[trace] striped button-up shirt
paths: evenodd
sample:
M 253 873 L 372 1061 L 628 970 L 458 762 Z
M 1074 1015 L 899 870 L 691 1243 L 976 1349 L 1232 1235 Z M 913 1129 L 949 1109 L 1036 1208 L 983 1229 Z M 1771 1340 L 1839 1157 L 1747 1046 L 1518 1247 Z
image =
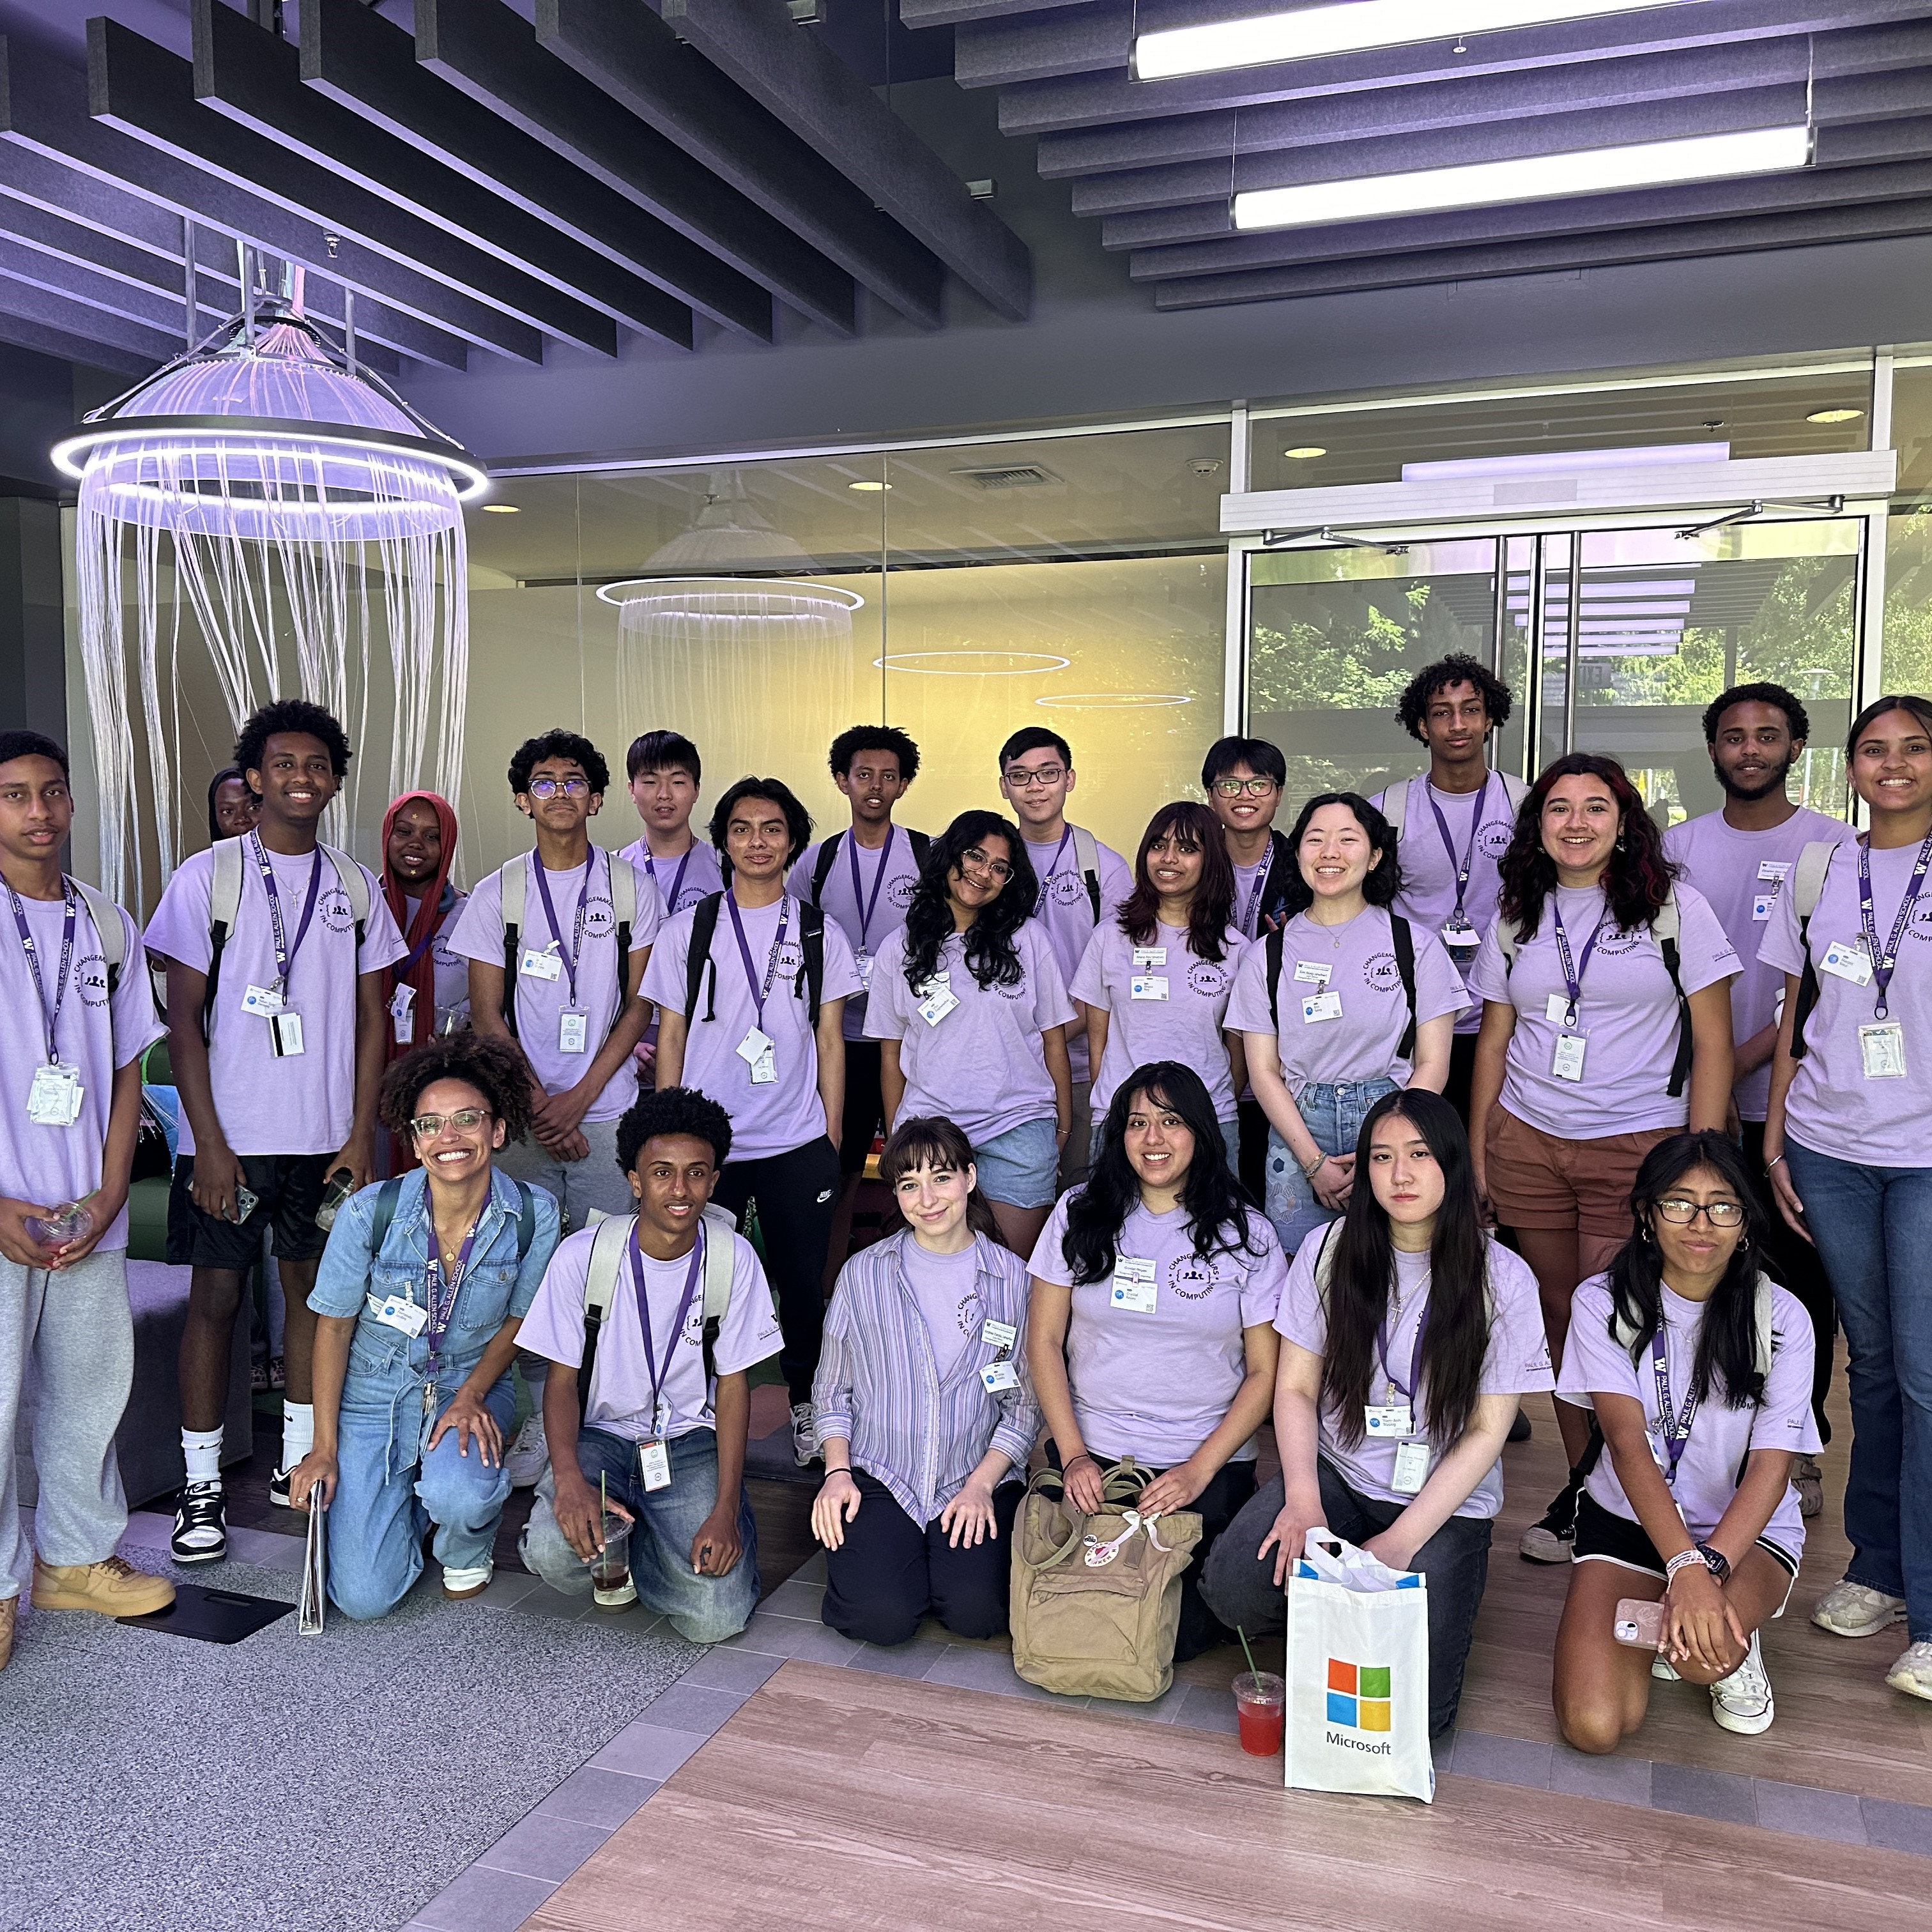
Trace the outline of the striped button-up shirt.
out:
M 980 1304 L 970 1340 L 942 1381 L 931 1338 L 906 1277 L 902 1256 L 914 1236 L 904 1231 L 856 1254 L 842 1268 L 826 1318 L 821 1357 L 814 1384 L 814 1438 L 820 1446 L 833 1437 L 848 1442 L 851 1462 L 883 1484 L 915 1523 L 930 1523 L 956 1495 L 989 1448 L 1005 1454 L 1016 1469 L 1024 1470 L 1041 1420 L 1024 1359 L 1028 1273 L 1022 1259 L 982 1235 L 976 1238 L 975 1292 Z M 994 1394 L 987 1390 L 980 1371 L 1001 1358 L 1012 1360 L 1018 1385 Z M 983 1338 L 988 1319 L 1016 1331 L 1010 1349 Z

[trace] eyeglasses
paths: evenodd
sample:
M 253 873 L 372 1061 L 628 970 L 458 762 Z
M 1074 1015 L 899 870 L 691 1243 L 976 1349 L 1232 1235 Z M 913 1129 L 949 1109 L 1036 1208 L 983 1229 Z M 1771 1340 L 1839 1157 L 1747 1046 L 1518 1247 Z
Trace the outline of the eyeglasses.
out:
M 1014 868 L 1008 862 L 991 856 L 982 849 L 975 848 L 968 850 L 961 855 L 960 866 L 962 871 L 968 868 L 987 874 L 1003 884 L 1012 878 Z
M 1010 769 L 1003 775 L 1008 788 L 1014 790 L 1025 790 L 1037 785 L 1050 787 L 1058 784 L 1066 775 L 1065 767 L 1055 765 L 1029 771 L 1018 769 Z
M 1279 789 L 1276 782 L 1267 777 L 1251 777 L 1246 779 L 1225 776 L 1214 782 L 1214 790 L 1222 796 L 1232 799 L 1245 794 L 1258 798 L 1267 796 Z
M 434 1138 L 446 1126 L 452 1126 L 460 1132 L 473 1132 L 494 1118 L 487 1110 L 464 1108 L 447 1115 L 430 1114 L 415 1118 L 409 1123 L 413 1136 L 418 1139 Z
M 1678 1226 L 1693 1225 L 1700 1214 L 1706 1217 L 1712 1228 L 1734 1228 L 1742 1225 L 1745 1215 L 1743 1204 L 1735 1201 L 1718 1201 L 1702 1204 L 1680 1197 L 1657 1200 L 1653 1207 L 1660 1220 Z
M 561 792 L 567 796 L 578 797 L 587 796 L 590 790 L 589 782 L 583 776 L 570 776 L 560 779 L 546 776 L 530 780 L 528 787 L 529 795 L 546 801 Z

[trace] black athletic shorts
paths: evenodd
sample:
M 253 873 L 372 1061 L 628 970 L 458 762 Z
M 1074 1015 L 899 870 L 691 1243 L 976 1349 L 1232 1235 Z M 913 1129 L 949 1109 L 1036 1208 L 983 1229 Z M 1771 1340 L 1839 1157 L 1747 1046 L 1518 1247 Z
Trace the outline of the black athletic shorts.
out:
M 327 1234 L 315 1221 L 334 1154 L 290 1155 L 251 1154 L 238 1156 L 244 1184 L 260 1198 L 249 1218 L 238 1224 L 220 1220 L 197 1207 L 190 1191 L 195 1160 L 191 1154 L 178 1157 L 173 1171 L 168 1212 L 166 1259 L 170 1264 L 246 1271 L 260 1258 L 262 1232 L 272 1229 L 273 1251 L 278 1258 L 298 1262 L 320 1258 L 326 1242 Z
M 1666 1564 L 1641 1526 L 1604 1508 L 1586 1493 L 1578 1498 L 1573 1562 L 1604 1561 L 1661 1580 L 1666 1576 Z M 1795 1578 L 1798 1569 L 1798 1559 L 1768 1538 L 1760 1536 L 1756 1543 Z
M 845 1042 L 845 1084 L 840 1158 L 841 1172 L 847 1176 L 862 1172 L 884 1119 L 880 1080 L 881 1047 L 878 1041 L 848 1041 Z

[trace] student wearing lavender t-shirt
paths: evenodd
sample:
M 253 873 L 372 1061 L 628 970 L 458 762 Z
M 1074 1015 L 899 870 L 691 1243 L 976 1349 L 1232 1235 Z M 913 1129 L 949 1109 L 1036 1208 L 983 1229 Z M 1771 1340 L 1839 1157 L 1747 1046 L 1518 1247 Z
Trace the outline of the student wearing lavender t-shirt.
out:
M 1319 795 L 1303 807 L 1290 842 L 1298 866 L 1280 933 L 1250 946 L 1239 970 L 1226 1023 L 1244 1034 L 1250 1076 L 1271 1124 L 1264 1201 L 1270 1220 L 1288 1253 L 1346 1208 L 1361 1123 L 1376 1100 L 1403 1086 L 1438 1090 L 1447 1074 L 1454 1019 L 1467 1003 L 1461 980 L 1439 939 L 1420 928 L 1399 928 L 1389 908 L 1401 887 L 1393 835 L 1381 814 L 1357 794 Z
M 1206 1600 L 1225 1622 L 1256 1634 L 1284 1625 L 1283 1576 L 1312 1528 L 1325 1528 L 1395 1568 L 1427 1577 L 1431 1736 L 1453 1724 L 1504 1489 L 1501 1455 L 1522 1394 L 1554 1386 L 1534 1274 L 1484 1228 L 1461 1119 L 1445 1099 L 1422 1089 L 1387 1096 L 1370 1112 L 1358 1147 L 1364 1176 L 1341 1223 L 1304 1245 L 1292 1265 L 1274 1325 L 1284 1340 L 1274 1400 L 1282 1472 L 1253 1497 L 1216 1549 L 1202 1581 Z
M 1664 854 L 1709 902 L 1742 962 L 1731 992 L 1735 1062 L 1732 1099 L 1747 1165 L 1768 1226 L 1763 1250 L 1768 1269 L 1798 1297 L 1813 1322 L 1814 1342 L 1814 1413 L 1822 1442 L 1832 1441 L 1826 1401 L 1831 1378 L 1836 1314 L 1828 1281 L 1814 1246 L 1784 1223 L 1763 1168 L 1762 1142 L 1783 975 L 1758 954 L 1787 880 L 1808 844 L 1844 842 L 1853 836 L 1846 822 L 1795 804 L 1788 796 L 1789 772 L 1806 747 L 1810 722 L 1802 701 L 1779 685 L 1754 682 L 1724 692 L 1702 714 L 1707 749 L 1726 800 L 1721 809 L 1670 827 L 1664 835 Z M 1808 1515 L 1822 1508 L 1820 1472 L 1810 1456 L 1800 1457 L 1796 1480 Z
M 452 881 L 458 834 L 455 813 L 447 801 L 434 793 L 415 790 L 393 800 L 384 818 L 382 835 L 383 895 L 409 950 L 389 968 L 386 984 L 389 1027 L 386 1056 L 391 1065 L 418 1045 L 468 1023 L 467 962 L 450 952 L 448 946 L 468 898 Z M 398 1173 L 416 1164 L 412 1142 L 392 1133 L 388 1134 L 386 1172 Z
M 1050 940 L 1063 982 L 1071 980 L 1094 928 L 1113 915 L 1132 891 L 1132 877 L 1122 856 L 1066 818 L 1066 802 L 1077 782 L 1070 747 L 1059 734 L 1042 727 L 1030 727 L 1012 734 L 999 752 L 999 788 L 1016 818 L 1037 885 L 1034 911 Z M 1090 1050 L 1084 1027 L 1076 1025 L 1067 1034 L 1072 1111 L 1070 1132 L 1062 1148 L 1058 1181 L 1064 1190 L 1084 1172 L 1091 1124 Z
M 1066 1032 L 1076 1017 L 1044 926 L 1029 915 L 1037 887 L 1017 828 L 993 812 L 963 813 L 936 842 L 903 926 L 887 938 L 873 972 L 867 1019 L 868 1034 L 881 1042 L 881 1081 L 888 1127 L 901 1118 L 936 1116 L 952 1120 L 968 1136 L 980 1180 L 1006 1244 L 1019 1253 L 1030 1251 L 1054 1200 L 1060 1156 L 1072 1123 Z
M 90 1610 L 112 1616 L 146 1614 L 173 1600 L 172 1585 L 131 1568 L 115 1553 L 128 1522 L 113 1441 L 131 1387 L 134 1345 L 126 1283 L 126 1197 L 140 1112 L 140 1056 L 159 1035 L 136 928 L 120 907 L 76 888 L 61 868 L 74 812 L 65 751 L 38 732 L 0 732 L 0 874 L 13 915 L 0 950 L 0 1000 L 10 1021 L 0 1032 L 0 1085 L 8 1103 L 0 1136 L 0 1669 L 11 1654 L 26 1547 L 15 1472 L 16 1423 L 28 1376 L 38 1387 L 32 1438 L 40 1490 L 33 1540 L 32 1599 L 37 1610 Z M 120 964 L 111 974 L 97 915 L 114 923 Z M 46 1226 L 77 1202 L 87 1218 Z
M 1202 1520 L 1196 1559 L 1184 1572 L 1174 1660 L 1182 1661 L 1232 1636 L 1202 1598 L 1199 1580 L 1216 1542 L 1256 1490 L 1256 1431 L 1268 1414 L 1279 1352 L 1274 1322 L 1287 1268 L 1271 1227 L 1240 1198 L 1205 1086 L 1190 1067 L 1164 1061 L 1139 1069 L 1113 1098 L 1103 1144 L 1085 1184 L 1061 1198 L 1033 1252 L 1026 1358 L 1049 1436 L 1048 1456 L 1063 1472 L 1067 1499 L 1089 1514 L 1102 1507 L 1105 1466 L 1128 1456 L 1156 1474 L 1138 1499 L 1144 1510 L 1192 1510 Z
M 1561 1373 L 1563 1340 L 1576 1282 L 1604 1267 L 1630 1233 L 1629 1191 L 1640 1162 L 1658 1142 L 1684 1127 L 1721 1129 L 1728 1113 L 1732 1060 L 1728 986 L 1740 962 L 1711 908 L 1692 886 L 1673 884 L 1655 824 L 1621 765 L 1609 758 L 1574 753 L 1552 762 L 1531 788 L 1504 862 L 1498 917 L 1480 950 L 1469 986 L 1486 1002 L 1471 1096 L 1471 1139 L 1478 1186 L 1538 1275 L 1552 1357 Z M 1524 1533 L 1519 1552 L 1532 1562 L 1566 1562 L 1589 1420 L 1585 1412 L 1559 1400 L 1555 1407 L 1572 1475 L 1542 1519 Z
M 620 853 L 649 874 L 657 885 L 666 917 L 686 910 L 712 892 L 722 890 L 724 882 L 717 854 L 692 831 L 691 820 L 701 790 L 701 760 L 696 745 L 680 734 L 662 729 L 643 734 L 632 742 L 626 758 L 628 788 L 644 830 Z
M 1792 1229 L 1814 1241 L 1830 1278 L 1847 1337 L 1853 1439 L 1844 1512 L 1852 1561 L 1814 1610 L 1814 1622 L 1840 1636 L 1869 1636 L 1904 1619 L 1910 1642 L 1886 1678 L 1894 1689 L 1932 1700 L 1932 1114 L 1925 1102 L 1932 1064 L 1932 698 L 1888 694 L 1862 711 L 1847 739 L 1846 770 L 1870 817 L 1864 838 L 1833 850 L 1809 922 L 1785 894 L 1763 939 L 1762 957 L 1785 975 L 1786 998 L 1765 1125 L 1764 1151 L 1780 1212 Z
M 668 922 L 652 960 L 645 989 L 660 1008 L 656 1084 L 696 1087 L 724 1106 L 733 1120 L 733 1157 L 718 1180 L 717 1204 L 740 1218 L 754 1200 L 770 1274 L 778 1295 L 784 1343 L 780 1364 L 790 1390 L 795 1462 L 804 1468 L 813 1458 L 810 1394 L 819 1356 L 824 1304 L 823 1279 L 840 1180 L 838 1147 L 843 1118 L 844 1001 L 861 989 L 850 950 L 838 926 L 784 890 L 785 870 L 810 839 L 811 817 L 787 787 L 774 778 L 744 778 L 724 793 L 710 820 L 710 836 L 724 860 L 729 888 Z
M 1762 1226 L 1741 1156 L 1726 1135 L 1707 1132 L 1670 1136 L 1645 1157 L 1633 1189 L 1636 1228 L 1610 1266 L 1578 1286 L 1558 1390 L 1566 1402 L 1593 1410 L 1604 1444 L 1576 1508 L 1574 1563 L 1556 1644 L 1552 1695 L 1558 1726 L 1574 1748 L 1606 1754 L 1642 1725 L 1654 1676 L 1706 1686 L 1715 1723 L 1741 1736 L 1761 1733 L 1774 1720 L 1774 1699 L 1759 1646 L 1760 1627 L 1782 1614 L 1800 1564 L 1804 1530 L 1791 1473 L 1796 1456 L 1820 1447 L 1809 1406 L 1812 1345 L 1809 1322 L 1795 1298 L 1760 1274 L 1756 1238 Z M 1618 1603 L 1624 1598 L 1664 1604 L 1663 1634 L 1654 1652 L 1616 1641 Z
M 166 960 L 170 1059 L 179 1095 L 181 1135 L 169 1208 L 168 1261 L 193 1268 L 179 1365 L 185 1483 L 170 1546 L 177 1562 L 218 1562 L 227 1549 L 220 1458 L 233 1324 L 269 1228 L 286 1304 L 281 1463 L 270 1481 L 271 1502 L 287 1506 L 289 1474 L 312 1446 L 311 1366 L 316 1317 L 307 1305 L 326 1235 L 316 1218 L 327 1182 L 344 1172 L 356 1189 L 376 1178 L 376 1101 L 388 1031 L 386 968 L 406 950 L 388 906 L 368 869 L 318 842 L 319 821 L 339 790 L 352 754 L 340 724 L 318 705 L 284 699 L 259 710 L 243 724 L 234 756 L 262 804 L 257 828 L 244 838 L 190 856 L 175 872 L 148 926 L 146 945 Z M 238 899 L 218 956 L 214 928 L 217 855 L 238 859 Z
M 1101 1125 L 1115 1090 L 1138 1065 L 1174 1059 L 1197 1068 L 1208 1087 L 1232 1164 L 1238 1161 L 1235 1097 L 1246 1082 L 1245 1060 L 1240 1035 L 1224 1031 L 1223 1022 L 1244 943 L 1231 923 L 1234 896 L 1232 874 L 1216 819 L 1204 806 L 1184 800 L 1164 807 L 1150 820 L 1136 854 L 1135 891 L 1117 916 L 1096 927 L 1070 988 L 1096 1052 L 1092 1106 L 1099 1115 L 1088 1158 L 1096 1154 Z

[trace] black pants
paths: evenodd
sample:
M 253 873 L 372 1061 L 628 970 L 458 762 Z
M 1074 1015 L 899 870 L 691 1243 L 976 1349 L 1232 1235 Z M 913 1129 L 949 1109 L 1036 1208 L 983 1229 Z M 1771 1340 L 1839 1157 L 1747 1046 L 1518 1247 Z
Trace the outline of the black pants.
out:
M 1256 1491 L 1256 1462 L 1250 1460 L 1226 1463 L 1188 1508 L 1202 1517 L 1202 1535 L 1191 1562 L 1181 1574 L 1181 1597 L 1174 1659 L 1178 1664 L 1235 1639 L 1233 1629 L 1222 1622 L 1203 1598 L 1202 1583 L 1214 1544 L 1237 1517 Z M 1057 1445 L 1048 1438 L 1046 1454 L 1055 1468 L 1061 1466 Z
M 874 1139 L 883 1124 L 880 1044 L 876 1041 L 846 1040 L 844 1048 L 846 1073 L 840 1158 L 842 1174 L 848 1176 L 863 1171 Z
M 1829 1444 L 1832 1430 L 1825 1411 L 1833 1364 L 1833 1341 L 1838 1319 L 1830 1283 L 1816 1248 L 1790 1228 L 1779 1210 L 1763 1165 L 1764 1122 L 1741 1122 L 1743 1159 L 1768 1228 L 1761 1254 L 1768 1273 L 1786 1288 L 1802 1305 L 1811 1319 L 1815 1345 L 1812 1408 L 1822 1442 Z
M 1450 1068 L 1442 1096 L 1453 1106 L 1467 1129 L 1469 1114 L 1472 1081 L 1478 1035 L 1473 1033 L 1453 1035 Z
M 719 1177 L 712 1199 L 742 1222 L 747 1199 L 756 1202 L 767 1278 L 776 1293 L 783 1342 L 779 1361 L 794 1405 L 809 1402 L 820 1350 L 824 1309 L 823 1276 L 842 1179 L 838 1155 L 827 1137 L 824 1136 L 780 1155 L 727 1163 Z
M 1409 1567 L 1427 1576 L 1430 1736 L 1441 1735 L 1454 1723 L 1473 1629 L 1486 1584 L 1492 1525 L 1488 1518 L 1452 1516 L 1421 1546 Z M 1208 1562 L 1202 1586 L 1208 1600 L 1218 1614 L 1253 1635 L 1278 1632 L 1286 1626 L 1286 1594 L 1274 1581 L 1274 1550 L 1259 1561 L 1254 1554 L 1284 1504 L 1284 1482 L 1278 1477 L 1252 1496 Z M 1320 1495 L 1328 1528 L 1339 1537 L 1359 1546 L 1394 1522 L 1404 1506 L 1359 1495 L 1325 1462 L 1317 1460 Z
M 822 1609 L 823 1622 L 848 1637 L 877 1646 L 892 1646 L 910 1640 L 928 1611 L 952 1633 L 975 1640 L 999 1635 L 1008 1628 L 1011 1536 L 1023 1485 L 1012 1480 L 994 1490 L 994 1504 L 998 1533 L 972 1547 L 952 1547 L 938 1518 L 923 1527 L 914 1522 L 886 1488 L 862 1468 L 853 1472 L 862 1499 L 856 1515 L 844 1526 L 843 1545 L 827 1552 L 827 1585 Z
M 1259 1208 L 1265 1198 L 1265 1168 L 1270 1124 L 1258 1101 L 1243 1099 L 1237 1102 L 1239 1156 L 1238 1178 L 1254 1204 Z

